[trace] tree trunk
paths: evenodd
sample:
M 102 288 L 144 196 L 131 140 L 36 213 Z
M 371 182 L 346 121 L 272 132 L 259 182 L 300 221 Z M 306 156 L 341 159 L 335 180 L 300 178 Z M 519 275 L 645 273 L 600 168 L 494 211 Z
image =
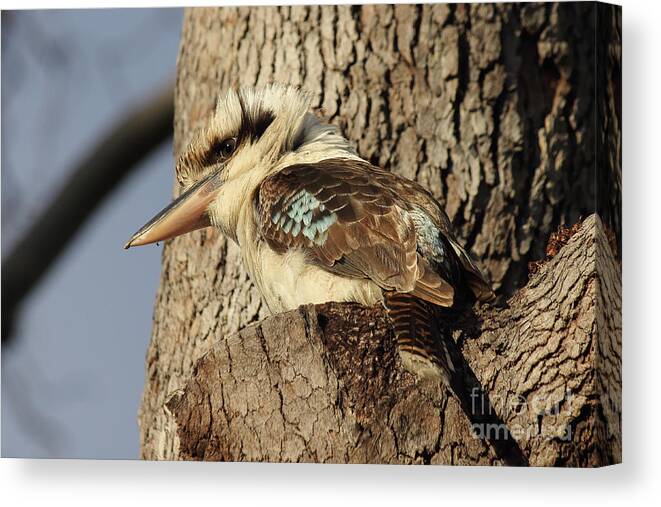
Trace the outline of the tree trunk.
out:
M 598 218 L 594 214 L 556 255 L 509 302 L 509 308 L 476 307 L 446 322 L 464 359 L 464 392 L 452 397 L 437 383 L 419 380 L 402 368 L 383 309 L 336 303 L 304 307 L 256 323 L 229 337 L 220 337 L 197 362 L 190 377 L 165 405 L 173 419 L 172 432 L 178 441 L 177 459 L 384 463 L 509 464 L 597 466 L 620 461 L 620 321 L 617 312 L 605 312 L 602 305 L 618 311 L 621 303 L 619 271 Z M 517 441 L 505 441 L 505 427 Z
M 610 150 L 600 169 L 613 181 L 620 181 L 619 122 L 615 117 L 607 131 L 595 132 L 595 118 L 618 111 L 619 81 L 605 87 L 595 100 L 595 34 L 597 19 L 595 4 L 467 4 L 461 5 L 284 7 L 189 9 L 184 20 L 175 99 L 175 151 L 179 153 L 212 111 L 218 94 L 226 88 L 277 81 L 296 84 L 316 93 L 318 109 L 351 139 L 364 159 L 422 183 L 444 204 L 460 238 L 487 270 L 502 302 L 527 283 L 529 261 L 543 258 L 548 235 L 562 223 L 573 223 L 596 209 L 595 142 Z M 400 462 L 489 463 L 504 460 L 497 443 L 468 438 L 466 409 L 436 387 L 416 382 L 400 368 L 390 347 L 384 319 L 379 310 L 327 304 L 279 316 L 236 333 L 268 314 L 242 266 L 238 248 L 213 230 L 204 230 L 165 244 L 161 285 L 157 299 L 140 420 L 144 459 L 190 458 Z M 619 342 L 617 308 L 599 308 L 619 296 L 619 269 L 608 254 L 588 250 L 605 242 L 582 239 L 577 245 L 581 266 L 543 270 L 510 301 L 510 310 L 475 309 L 483 323 L 481 332 L 456 331 L 472 385 L 480 384 L 491 398 L 513 392 L 528 397 L 547 392 L 556 402 L 560 393 L 580 390 L 579 412 L 554 419 L 577 430 L 569 445 L 544 437 L 515 439 L 530 464 L 597 464 L 619 461 Z M 494 404 L 498 417 L 509 425 L 520 420 L 527 432 L 531 421 L 544 428 L 551 419 L 534 411 L 514 415 Z M 546 309 L 533 296 L 554 288 L 550 280 L 565 280 Z M 606 235 L 619 238 L 618 207 L 614 219 L 609 214 Z M 354 350 L 365 350 L 365 360 L 354 368 L 341 357 L 354 357 Z M 613 8 L 604 14 L 617 34 L 620 12 Z M 619 72 L 618 45 L 603 56 Z M 598 193 L 605 203 L 619 206 L 619 192 Z M 598 279 L 608 284 L 607 299 L 598 299 Z M 608 273 L 596 276 L 594 266 L 603 256 Z M 366 383 L 373 386 L 374 397 L 355 395 Z M 601 239 L 601 222 L 595 218 L 587 225 Z M 349 325 L 360 330 L 353 338 L 342 332 Z M 333 338 L 342 335 L 349 341 L 346 345 Z M 602 338 L 599 329 L 616 332 Z

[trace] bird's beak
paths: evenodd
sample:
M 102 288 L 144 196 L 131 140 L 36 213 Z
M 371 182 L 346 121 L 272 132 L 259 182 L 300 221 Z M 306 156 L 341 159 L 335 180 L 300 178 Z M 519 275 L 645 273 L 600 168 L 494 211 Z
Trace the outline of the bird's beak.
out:
M 220 184 L 218 173 L 214 172 L 199 181 L 160 212 L 132 236 L 130 240 L 124 245 L 125 249 L 135 246 L 144 245 L 166 240 L 201 228 L 210 227 L 211 223 L 208 213 L 208 207 L 216 195 Z

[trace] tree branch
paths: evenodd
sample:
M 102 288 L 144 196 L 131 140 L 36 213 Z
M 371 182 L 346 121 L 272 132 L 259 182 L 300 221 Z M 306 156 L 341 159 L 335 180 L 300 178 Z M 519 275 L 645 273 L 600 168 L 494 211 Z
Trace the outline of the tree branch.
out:
M 15 314 L 23 299 L 38 282 L 85 221 L 109 193 L 154 149 L 172 135 L 173 109 L 173 89 L 171 85 L 158 93 L 141 108 L 125 117 L 82 161 L 73 171 L 69 180 L 13 249 L 2 263 L 2 341 L 5 346 L 11 338 Z
M 597 466 L 621 461 L 621 393 L 620 388 L 621 302 L 619 265 L 614 259 L 599 219 L 593 214 L 552 260 L 541 266 L 527 285 L 513 296 L 506 308 L 483 306 L 470 309 L 443 323 L 464 359 L 464 393 L 457 399 L 435 382 L 419 380 L 401 366 L 386 316 L 380 308 L 334 303 L 305 307 L 265 319 L 229 337 L 220 337 L 196 363 L 191 377 L 170 396 L 165 408 L 175 445 L 150 444 L 142 448 L 145 459 L 178 459 L 387 463 L 509 464 Z M 517 464 L 512 458 L 512 449 L 524 457 Z

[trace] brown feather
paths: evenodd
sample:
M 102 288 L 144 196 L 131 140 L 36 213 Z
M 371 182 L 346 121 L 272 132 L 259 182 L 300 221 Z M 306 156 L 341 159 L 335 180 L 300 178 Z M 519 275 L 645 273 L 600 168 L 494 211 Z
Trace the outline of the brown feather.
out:
M 448 351 L 447 345 L 436 324 L 434 308 L 428 303 L 411 295 L 392 292 L 385 292 L 384 296 L 386 311 L 392 323 L 401 359 L 405 367 L 411 372 L 423 377 L 429 377 L 442 378 L 449 386 L 452 377 L 456 370 Z
M 491 292 L 488 283 L 468 255 L 456 242 L 447 217 L 431 194 L 418 184 L 377 168 L 364 161 L 349 159 L 330 159 L 313 164 L 301 164 L 288 167 L 269 177 L 262 183 L 256 197 L 256 216 L 262 236 L 275 251 L 284 252 L 291 248 L 303 248 L 311 260 L 323 268 L 338 275 L 371 279 L 385 290 L 412 294 L 430 303 L 442 306 L 452 306 L 455 294 L 453 282 L 431 266 L 419 244 L 419 233 L 409 213 L 421 208 L 438 232 L 446 237 L 452 248 L 445 254 L 458 258 L 458 264 L 466 274 L 466 283 L 479 297 Z

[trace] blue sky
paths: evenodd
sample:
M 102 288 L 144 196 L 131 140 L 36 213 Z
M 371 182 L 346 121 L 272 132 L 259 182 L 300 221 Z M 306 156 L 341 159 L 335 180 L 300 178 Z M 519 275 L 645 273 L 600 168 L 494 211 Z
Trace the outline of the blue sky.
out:
M 151 328 L 154 297 L 159 281 L 161 246 L 124 251 L 121 246 L 132 233 L 170 200 L 173 181 L 172 145 L 169 141 L 152 154 L 93 215 L 25 303 L 17 324 L 15 345 L 2 349 L 2 456 L 17 457 L 133 458 L 139 457 L 137 414 L 144 378 L 144 360 Z M 2 258 L 66 180 L 68 171 L 120 118 L 174 78 L 182 16 L 181 9 L 30 11 L 2 12 Z

